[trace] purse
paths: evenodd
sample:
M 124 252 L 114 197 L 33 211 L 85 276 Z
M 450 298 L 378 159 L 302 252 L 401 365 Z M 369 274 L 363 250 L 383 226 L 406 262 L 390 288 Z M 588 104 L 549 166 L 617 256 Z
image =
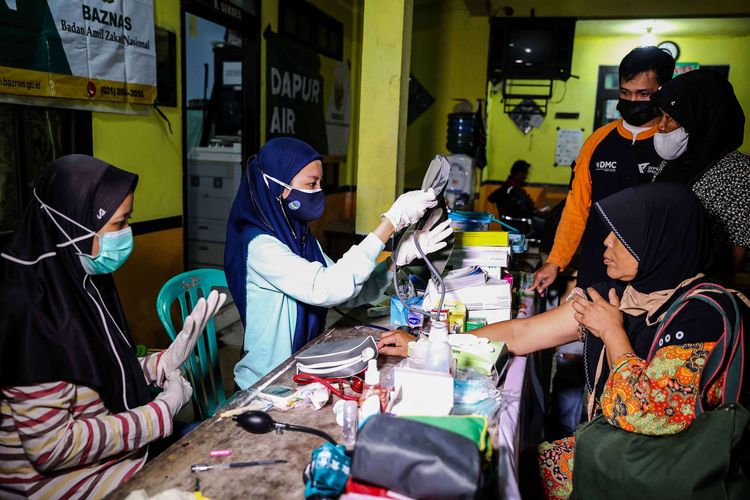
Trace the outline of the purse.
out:
M 486 478 L 487 466 L 492 447 L 487 434 L 487 422 L 483 417 L 465 416 L 435 417 L 413 417 L 403 418 L 384 415 L 377 415 L 367 419 L 358 432 L 351 469 L 351 477 L 355 482 L 378 486 L 413 498 L 446 499 L 465 499 L 484 498 L 493 485 Z
M 297 372 L 316 375 L 322 378 L 346 378 L 363 372 L 367 367 L 368 361 L 377 357 L 377 345 L 372 336 L 367 336 L 344 340 L 316 344 L 295 355 Z
M 653 357 L 657 344 L 667 325 L 685 303 L 690 300 L 699 300 L 718 310 L 724 319 L 725 331 L 709 355 L 701 376 L 700 390 L 695 409 L 696 418 L 688 428 L 678 434 L 666 436 L 649 436 L 625 431 L 610 425 L 601 415 L 577 430 L 573 470 L 573 487 L 570 499 L 608 498 L 613 499 L 650 498 L 669 499 L 701 498 L 720 499 L 750 498 L 750 464 L 748 460 L 748 450 L 750 442 L 750 411 L 739 403 L 744 357 L 744 335 L 739 306 L 729 291 L 717 285 L 701 284 L 685 293 L 669 308 L 657 333 L 648 360 Z M 722 405 L 706 413 L 701 405 L 705 392 L 722 372 L 726 374 Z M 713 292 L 731 296 L 734 304 L 734 321 L 730 322 L 724 310 L 710 297 Z

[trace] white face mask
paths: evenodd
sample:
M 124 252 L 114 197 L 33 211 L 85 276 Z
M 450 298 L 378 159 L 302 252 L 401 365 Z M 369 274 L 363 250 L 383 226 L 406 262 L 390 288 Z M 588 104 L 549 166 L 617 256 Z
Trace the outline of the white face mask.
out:
M 683 154 L 687 147 L 689 136 L 688 132 L 682 127 L 680 127 L 668 133 L 657 133 L 654 137 L 654 147 L 658 155 L 665 160 L 673 160 L 679 157 Z

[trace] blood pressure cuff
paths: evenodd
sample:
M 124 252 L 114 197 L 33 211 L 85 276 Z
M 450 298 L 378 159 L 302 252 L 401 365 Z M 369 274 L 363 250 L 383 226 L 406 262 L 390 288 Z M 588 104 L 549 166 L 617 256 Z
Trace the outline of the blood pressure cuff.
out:
M 368 418 L 358 433 L 351 470 L 353 480 L 383 487 L 389 490 L 415 498 L 446 499 L 469 499 L 478 498 L 483 487 L 484 454 L 478 447 L 479 443 L 455 431 L 410 419 L 381 415 Z M 477 418 L 478 422 L 484 420 L 481 442 L 486 445 L 486 420 Z M 468 423 L 467 417 L 444 417 L 463 419 L 463 424 Z
M 339 341 L 316 344 L 296 355 L 298 373 L 304 373 L 316 375 L 322 378 L 346 378 L 363 372 L 367 367 L 368 361 L 377 357 L 377 345 L 372 336 L 368 336 Z

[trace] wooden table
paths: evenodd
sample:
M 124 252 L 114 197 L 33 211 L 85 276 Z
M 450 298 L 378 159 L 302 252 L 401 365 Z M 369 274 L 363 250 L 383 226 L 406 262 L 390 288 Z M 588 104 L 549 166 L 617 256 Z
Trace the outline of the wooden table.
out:
M 150 496 L 174 487 L 184 491 L 193 491 L 195 478 L 199 476 L 202 493 L 213 500 L 221 499 L 304 498 L 303 470 L 310 459 L 312 451 L 324 442 L 320 437 L 298 432 L 286 432 L 280 436 L 274 433 L 259 435 L 248 433 L 230 418 L 219 418 L 221 411 L 248 404 L 254 389 L 283 371 L 274 383 L 295 387 L 292 377 L 295 373 L 293 358 L 289 358 L 248 390 L 239 392 L 216 416 L 204 422 L 196 429 L 178 441 L 148 464 L 108 498 L 124 498 L 134 490 L 145 489 Z M 296 408 L 285 412 L 273 410 L 268 412 L 278 421 L 318 428 L 328 433 L 339 441 L 343 441 L 342 429 L 336 424 L 331 403 L 320 409 Z M 378 339 L 380 331 L 365 327 L 354 327 L 344 318 L 333 328 L 325 332 L 309 345 L 371 334 Z M 285 459 L 288 463 L 272 465 L 191 473 L 191 465 L 206 463 L 212 464 L 258 460 Z M 381 369 L 391 367 L 402 358 L 379 355 L 378 364 Z M 209 458 L 209 452 L 216 449 L 232 449 L 232 455 L 224 458 Z
M 261 435 L 250 434 L 229 418 L 219 418 L 220 412 L 248 404 L 255 388 L 278 375 L 273 383 L 295 386 L 292 377 L 295 372 L 293 358 L 289 358 L 248 390 L 239 392 L 216 416 L 204 422 L 153 460 L 108 498 L 122 499 L 135 490 L 145 489 L 151 496 L 171 488 L 192 491 L 198 476 L 203 494 L 213 500 L 240 498 L 253 499 L 304 498 L 303 472 L 313 450 L 325 442 L 320 437 L 298 432 L 285 432 L 282 436 L 272 433 Z M 539 408 L 527 409 L 538 400 L 535 379 L 526 357 L 513 357 L 510 362 L 504 389 L 507 404 L 503 408 L 495 446 L 502 446 L 504 459 L 500 463 L 502 497 L 521 498 L 518 483 L 519 471 L 519 450 L 527 448 L 529 442 L 538 443 L 541 422 L 531 414 L 539 415 Z M 320 410 L 297 408 L 285 412 L 274 410 L 269 412 L 275 420 L 321 429 L 339 441 L 343 441 L 342 429 L 337 425 L 330 403 Z M 370 335 L 379 338 L 380 330 L 358 326 L 344 318 L 310 344 Z M 282 464 L 192 473 L 191 465 L 205 463 L 214 464 L 265 459 L 286 459 L 288 463 Z M 383 374 L 403 358 L 379 355 L 378 364 Z M 216 449 L 232 449 L 232 455 L 224 458 L 210 458 L 209 452 Z

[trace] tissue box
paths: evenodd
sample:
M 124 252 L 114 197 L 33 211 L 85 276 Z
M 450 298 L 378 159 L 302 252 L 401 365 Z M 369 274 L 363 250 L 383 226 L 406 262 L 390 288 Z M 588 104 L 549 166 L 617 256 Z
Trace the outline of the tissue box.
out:
M 453 352 L 457 362 L 457 369 L 463 369 L 471 368 L 480 373 L 486 375 L 491 375 L 493 366 L 497 368 L 498 372 L 501 372 L 502 366 L 506 363 L 509 356 L 506 344 L 499 341 L 490 343 L 494 348 L 494 352 L 483 352 L 479 350 L 472 350 L 470 346 L 461 348 L 453 347 Z
M 428 416 L 440 416 L 449 415 L 453 405 L 453 378 L 450 374 L 395 366 L 393 370 L 394 374 L 394 385 L 396 392 L 391 404 L 391 413 L 401 416 L 411 415 Z

